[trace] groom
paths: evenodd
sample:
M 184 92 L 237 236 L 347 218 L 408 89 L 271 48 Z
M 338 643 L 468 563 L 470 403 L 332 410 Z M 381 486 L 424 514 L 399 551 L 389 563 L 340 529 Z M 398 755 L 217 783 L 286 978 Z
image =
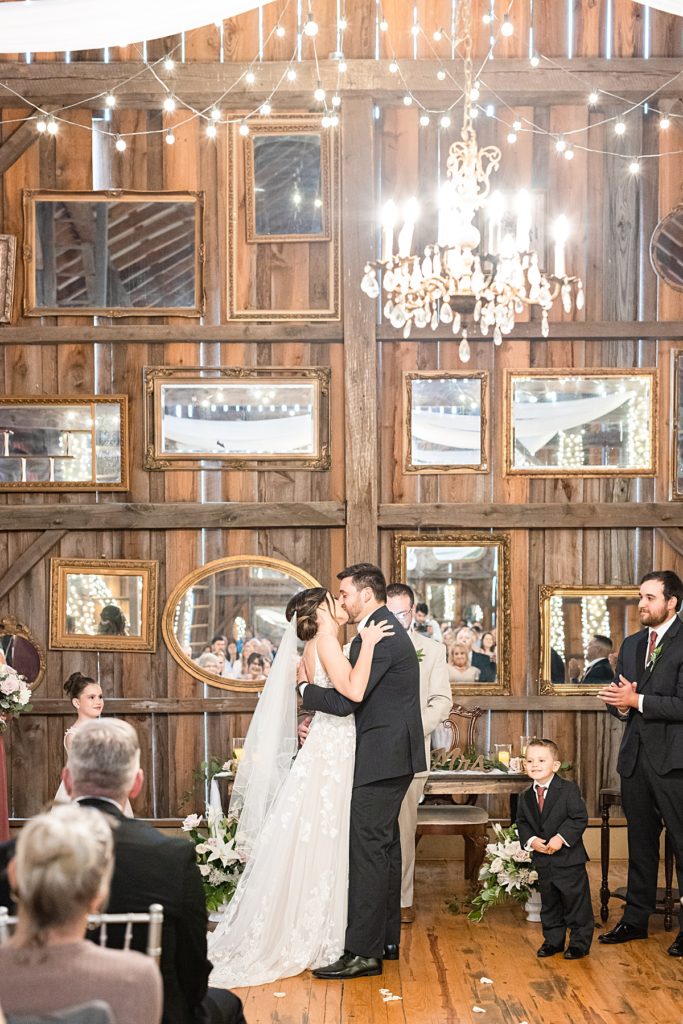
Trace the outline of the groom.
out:
M 312 971 L 317 978 L 342 980 L 382 973 L 382 956 L 397 960 L 400 933 L 401 852 L 398 820 L 401 804 L 414 774 L 426 769 L 425 750 L 419 698 L 419 664 L 413 644 L 402 625 L 386 607 L 386 581 L 379 567 L 361 562 L 338 573 L 340 601 L 352 623 L 357 623 L 359 631 L 370 622 L 390 622 L 395 633 L 382 639 L 374 649 L 371 671 L 363 701 L 356 704 L 333 689 L 306 683 L 299 684 L 305 710 L 343 716 L 356 713 L 356 757 L 350 823 L 348 922 L 343 956 L 333 964 Z M 355 665 L 362 642 L 358 634 L 350 646 L 350 662 Z

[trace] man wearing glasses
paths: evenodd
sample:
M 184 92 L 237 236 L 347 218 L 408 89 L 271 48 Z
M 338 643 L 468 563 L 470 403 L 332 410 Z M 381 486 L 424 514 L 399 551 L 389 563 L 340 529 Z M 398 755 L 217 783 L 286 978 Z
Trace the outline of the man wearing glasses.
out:
M 420 665 L 420 699 L 427 765 L 430 764 L 430 735 L 436 727 L 448 718 L 452 703 L 451 690 L 448 676 L 446 648 L 444 644 L 414 630 L 414 593 L 410 587 L 401 583 L 391 583 L 387 588 L 387 606 L 407 631 L 416 649 Z M 417 809 L 425 787 L 428 775 L 428 770 L 415 775 L 401 806 L 399 821 L 402 861 L 401 920 L 402 924 L 411 924 L 415 917 L 412 905 L 415 861 L 415 837 L 417 822 Z

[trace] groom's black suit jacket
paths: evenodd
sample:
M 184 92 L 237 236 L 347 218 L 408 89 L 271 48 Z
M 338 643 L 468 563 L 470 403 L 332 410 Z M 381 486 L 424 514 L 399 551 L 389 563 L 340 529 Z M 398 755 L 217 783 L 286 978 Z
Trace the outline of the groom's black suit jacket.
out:
M 394 778 L 427 770 L 419 691 L 419 663 L 415 648 L 407 632 L 386 606 L 381 606 L 370 615 L 368 622 L 390 622 L 395 635 L 382 638 L 374 650 L 370 677 L 362 702 L 353 702 L 333 689 L 307 683 L 303 696 L 303 706 L 308 711 L 318 711 L 343 717 L 355 712 L 356 728 L 356 752 L 354 785 L 359 786 L 385 779 Z M 350 660 L 354 666 L 360 653 L 361 639 L 358 634 L 351 643 Z
M 662 777 L 675 770 L 683 770 L 683 623 L 677 618 L 669 628 L 662 639 L 660 653 L 652 667 L 645 669 L 649 629 L 627 636 L 620 649 L 615 676 L 623 675 L 630 681 L 638 681 L 637 692 L 644 695 L 642 714 L 636 709 L 630 707 L 618 757 L 617 770 L 622 777 L 630 777 L 634 772 L 641 743 L 656 773 Z M 607 710 L 618 718 L 624 718 L 610 705 Z

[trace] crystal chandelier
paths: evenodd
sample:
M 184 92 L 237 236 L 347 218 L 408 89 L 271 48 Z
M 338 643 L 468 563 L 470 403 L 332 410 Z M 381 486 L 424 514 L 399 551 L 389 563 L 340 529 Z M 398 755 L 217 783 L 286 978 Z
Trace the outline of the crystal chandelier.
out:
M 556 239 L 554 274 L 541 269 L 537 253 L 529 250 L 531 222 L 529 210 L 518 217 L 516 234 L 503 236 L 497 253 L 478 253 L 481 236 L 474 219 L 486 204 L 491 190 L 490 175 L 500 167 L 501 151 L 497 146 L 478 147 L 471 106 L 479 91 L 473 87 L 471 19 L 471 0 L 462 5 L 465 90 L 463 121 L 460 138 L 451 145 L 447 161 L 447 180 L 440 195 L 438 241 L 427 245 L 422 256 L 411 254 L 412 238 L 417 214 L 415 201 L 408 205 L 404 223 L 398 235 L 398 252 L 393 252 L 394 205 L 389 203 L 383 222 L 381 259 L 366 263 L 360 289 L 374 300 L 384 291 L 383 315 L 407 339 L 413 326 L 420 328 L 451 324 L 453 334 L 461 337 L 459 353 L 464 363 L 470 359 L 468 329 L 473 321 L 483 337 L 491 334 L 496 346 L 514 329 L 515 317 L 531 307 L 540 307 L 543 337 L 549 334 L 548 314 L 559 295 L 565 312 L 584 308 L 584 294 L 581 279 L 566 274 L 564 263 L 564 237 Z

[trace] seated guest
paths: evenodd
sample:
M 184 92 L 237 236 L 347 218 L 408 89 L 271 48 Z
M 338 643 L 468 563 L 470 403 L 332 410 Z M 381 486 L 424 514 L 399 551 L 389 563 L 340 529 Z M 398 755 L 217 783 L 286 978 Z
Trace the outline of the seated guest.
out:
M 464 644 L 467 648 L 471 655 L 471 665 L 480 671 L 479 682 L 494 682 L 496 679 L 496 664 L 489 656 L 484 654 L 479 651 L 473 650 L 475 638 L 475 634 L 471 628 L 466 626 L 458 629 L 455 638 L 456 642 Z
M 223 670 L 223 675 L 229 677 L 239 677 L 242 672 L 242 664 L 239 655 L 236 641 L 230 640 L 227 645 L 226 658 Z
M 8 944 L 0 947 L 0 1003 L 10 1015 L 46 1014 L 99 998 L 111 1007 L 117 1021 L 128 1024 L 158 1024 L 162 1016 L 162 984 L 156 963 L 141 953 L 103 948 L 85 940 L 88 913 L 98 912 L 107 899 L 113 864 L 113 834 L 106 818 L 99 811 L 68 806 L 57 807 L 50 813 L 37 816 L 22 831 L 7 872 L 18 903 L 18 925 Z
M 266 661 L 262 654 L 254 652 L 248 656 L 246 664 L 246 671 L 244 678 L 254 681 L 265 678 L 267 674 L 266 667 Z
M 497 646 L 495 633 L 491 631 L 486 631 L 482 633 L 480 643 L 480 649 L 481 653 L 487 655 L 494 663 L 496 659 L 496 646 Z
M 480 670 L 472 665 L 471 660 L 471 653 L 465 644 L 456 641 L 451 647 L 449 653 L 448 674 L 449 682 L 453 683 L 472 682 L 477 682 L 480 678 Z
M 223 670 L 224 662 L 223 656 L 210 652 L 200 654 L 196 662 L 197 666 L 201 668 L 205 671 L 214 674 L 221 675 Z
M 151 903 L 160 902 L 164 909 L 161 964 L 164 994 L 162 1024 L 244 1024 L 241 1001 L 229 991 L 207 988 L 211 965 L 207 958 L 207 914 L 200 872 L 196 863 L 193 845 L 183 838 L 166 836 L 142 821 L 125 818 L 122 811 L 126 798 L 140 793 L 144 777 L 140 765 L 140 748 L 135 730 L 125 722 L 108 719 L 84 724 L 74 736 L 63 778 L 71 798 L 82 805 L 102 810 L 117 823 L 114 833 L 115 864 L 107 910 L 111 912 L 146 911 Z M 110 928 L 110 942 L 124 939 Z M 143 942 L 143 937 L 134 934 L 133 945 Z
M 614 679 L 615 674 L 609 658 L 613 648 L 612 640 L 606 636 L 594 634 L 588 643 L 586 649 L 586 662 L 582 673 L 579 662 L 576 658 L 570 658 L 567 667 L 570 682 L 576 683 L 597 684 L 611 683 Z

